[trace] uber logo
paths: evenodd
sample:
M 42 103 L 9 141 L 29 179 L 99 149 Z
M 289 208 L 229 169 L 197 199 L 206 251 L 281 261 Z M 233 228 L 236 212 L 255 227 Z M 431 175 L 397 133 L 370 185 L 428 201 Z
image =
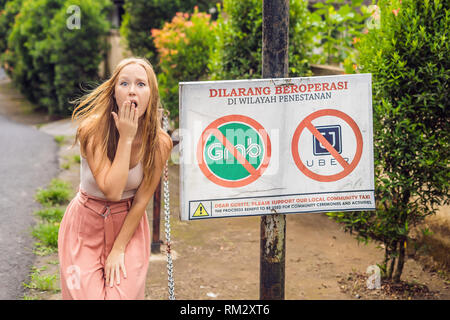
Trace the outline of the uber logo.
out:
M 342 138 L 341 129 L 340 125 L 330 125 L 326 126 L 317 126 L 316 128 L 325 138 L 340 155 L 342 151 Z M 313 154 L 316 156 L 330 155 L 330 153 L 320 142 L 313 134 Z

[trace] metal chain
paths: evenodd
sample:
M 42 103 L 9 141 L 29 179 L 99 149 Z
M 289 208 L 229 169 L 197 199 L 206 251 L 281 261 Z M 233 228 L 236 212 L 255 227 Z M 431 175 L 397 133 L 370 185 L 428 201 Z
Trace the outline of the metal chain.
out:
M 175 300 L 174 286 L 173 267 L 173 263 L 171 251 L 171 239 L 170 216 L 170 204 L 169 181 L 169 173 L 168 162 L 167 160 L 164 169 L 163 185 L 164 201 L 165 230 L 166 244 L 167 265 L 168 279 L 168 291 L 170 300 Z M 167 132 L 168 128 L 168 117 L 165 111 L 163 117 L 163 130 Z

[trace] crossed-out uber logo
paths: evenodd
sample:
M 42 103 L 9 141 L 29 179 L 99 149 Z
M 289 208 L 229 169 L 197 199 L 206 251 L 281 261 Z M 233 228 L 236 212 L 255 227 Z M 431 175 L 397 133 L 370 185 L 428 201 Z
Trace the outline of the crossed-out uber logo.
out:
M 317 129 L 333 147 L 340 155 L 342 152 L 342 140 L 341 125 L 330 125 L 328 126 L 320 126 L 316 127 Z M 326 155 L 330 155 L 330 153 L 320 142 L 313 134 L 313 153 L 315 156 Z
M 324 157 L 332 154 L 322 144 L 317 138 L 316 136 L 312 135 L 313 143 L 313 152 L 314 158 L 306 160 L 306 167 L 322 167 L 328 165 L 334 166 L 339 164 L 336 159 L 328 157 Z M 340 125 L 325 125 L 323 126 L 317 126 L 316 128 L 338 153 L 342 155 L 342 130 Z M 343 157 L 347 163 L 350 159 Z

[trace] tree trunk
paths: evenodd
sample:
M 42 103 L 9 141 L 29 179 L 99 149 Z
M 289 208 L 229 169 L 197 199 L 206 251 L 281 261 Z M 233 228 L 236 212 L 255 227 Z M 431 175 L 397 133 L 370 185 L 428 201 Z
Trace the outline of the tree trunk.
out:
M 395 255 L 393 257 L 393 253 L 395 253 L 397 248 L 397 242 L 395 242 L 386 247 L 390 249 L 388 249 L 388 256 L 390 259 L 391 263 L 388 271 L 387 272 L 387 278 L 388 280 L 392 279 L 395 263 L 396 260 Z M 387 263 L 386 264 L 387 266 Z
M 405 249 L 408 232 L 409 231 L 405 228 L 406 233 L 399 242 L 398 255 L 398 260 L 395 274 L 393 280 L 398 283 L 400 280 L 403 270 L 405 259 Z M 408 220 L 408 213 L 407 209 L 410 197 L 411 194 L 409 190 L 405 190 L 401 199 L 401 204 L 400 202 L 401 207 L 400 216 L 399 226 L 404 226 Z M 403 176 L 409 177 L 408 172 L 402 172 Z
M 395 257 L 391 259 L 391 262 L 390 267 L 388 271 L 387 278 L 388 280 L 392 279 L 392 275 L 394 270 L 394 267 L 396 259 Z
M 389 256 L 389 250 L 387 245 L 385 242 L 385 250 L 384 259 L 383 263 L 381 267 L 382 271 L 382 276 L 383 278 L 387 278 L 388 274 L 388 270 Z
M 399 254 L 397 266 L 396 271 L 394 277 L 394 281 L 396 282 L 400 282 L 400 278 L 403 270 L 405 259 L 404 261 L 405 255 L 405 240 L 404 240 L 399 243 Z

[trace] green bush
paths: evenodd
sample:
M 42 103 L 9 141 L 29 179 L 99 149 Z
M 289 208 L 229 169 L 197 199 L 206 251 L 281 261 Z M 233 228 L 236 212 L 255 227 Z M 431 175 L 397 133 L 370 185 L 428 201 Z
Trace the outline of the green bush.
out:
M 422 222 L 426 216 L 434 214 L 440 205 L 449 204 L 450 152 L 450 122 L 448 118 L 450 63 L 449 39 L 450 3 L 444 0 L 413 0 L 393 1 L 383 0 L 379 2 L 381 13 L 380 27 L 372 29 L 361 40 L 358 46 L 360 67 L 363 72 L 370 72 L 373 76 L 374 146 L 377 212 L 361 212 L 341 213 L 334 216 L 345 225 L 346 230 L 356 233 L 359 238 L 365 240 L 371 239 L 383 242 L 385 246 L 385 261 L 381 264 L 387 277 L 399 281 L 402 273 L 405 257 L 405 248 L 409 235 L 410 228 Z
M 13 27 L 14 23 L 15 16 L 19 13 L 23 0 L 12 0 L 7 2 L 2 5 L 0 3 L 0 57 L 7 49 L 7 43 L 11 28 Z M 4 69 L 9 73 L 8 68 Z
M 53 76 L 53 68 L 50 64 L 48 55 L 40 55 L 35 51 L 38 44 L 46 39 L 48 27 L 53 16 L 63 4 L 64 0 L 25 0 L 22 5 L 20 12 L 16 15 L 14 25 L 8 39 L 8 51 L 2 56 L 10 68 L 10 73 L 14 82 L 22 93 L 33 103 L 42 106 L 50 105 L 50 101 L 56 101 L 56 97 L 52 91 L 48 92 L 45 85 L 52 82 Z
M 155 29 L 152 30 L 152 35 L 159 54 L 159 66 L 161 71 L 158 75 L 158 79 L 161 97 L 165 107 L 170 111 L 172 119 L 176 119 L 178 112 L 178 83 L 182 81 L 194 81 L 206 79 L 208 71 L 207 68 L 210 52 L 213 47 L 215 39 L 213 29 L 213 25 L 210 20 L 210 15 L 205 13 L 201 13 L 195 10 L 193 14 L 184 13 L 177 13 L 170 23 L 166 22 L 161 30 Z
M 219 8 L 220 13 L 217 23 L 216 33 L 217 38 L 216 47 L 212 56 L 210 66 L 212 79 L 218 80 L 260 78 L 262 61 L 262 0 L 250 0 L 246 1 L 232 0 L 224 0 L 223 8 Z M 310 15 L 307 9 L 307 1 L 301 0 L 290 0 L 289 33 L 289 70 L 290 76 L 303 76 L 310 75 L 308 56 L 312 50 L 313 34 L 309 29 L 311 22 Z
M 15 22 L 8 39 L 8 50 L 3 54 L 3 59 L 10 68 L 10 74 L 14 82 L 25 96 L 33 103 L 48 110 L 49 114 L 70 114 L 68 103 L 69 97 L 74 97 L 81 94 L 77 87 L 79 83 L 87 79 L 96 79 L 98 66 L 106 48 L 101 37 L 106 35 L 109 28 L 106 22 L 106 13 L 111 4 L 109 0 L 96 1 L 92 0 L 83 1 L 59 0 L 25 0 L 19 13 L 15 18 Z M 81 12 L 80 28 L 70 30 L 67 26 L 68 15 L 67 10 L 69 5 L 78 5 Z
M 126 38 L 129 50 L 135 55 L 145 57 L 156 67 L 158 62 L 157 51 L 150 33 L 152 29 L 157 29 L 162 28 L 164 22 L 169 21 L 175 16 L 177 12 L 193 12 L 194 7 L 197 5 L 200 11 L 205 11 L 214 6 L 220 0 L 129 0 L 125 0 L 124 8 L 125 12 L 120 30 L 121 35 Z
M 344 64 L 346 68 L 347 73 L 354 73 L 353 66 L 355 58 L 355 45 L 361 36 L 371 12 L 367 6 L 363 5 L 363 0 L 354 0 L 350 3 L 345 0 L 326 0 L 325 3 L 321 2 L 317 2 L 314 6 L 315 10 L 312 15 L 313 24 L 316 35 L 316 40 L 319 41 L 320 54 L 314 55 L 313 62 L 321 64 L 332 64 L 337 65 Z
M 104 54 L 109 48 L 106 41 L 106 37 L 110 28 L 107 18 L 108 13 L 111 8 L 111 4 L 110 0 L 68 0 L 64 5 L 56 14 L 52 20 L 49 30 L 50 35 L 55 34 L 59 35 L 46 43 L 50 51 L 50 61 L 54 68 L 54 75 L 53 84 L 47 84 L 54 89 L 57 98 L 56 105 L 47 107 L 52 112 L 54 107 L 56 113 L 61 114 L 70 115 L 73 111 L 72 106 L 69 106 L 68 101 L 83 94 L 80 84 L 100 81 L 98 74 L 98 67 L 104 58 Z M 76 4 L 80 9 L 81 14 L 80 29 L 69 30 L 66 25 L 66 21 L 68 17 L 67 11 L 68 7 Z

